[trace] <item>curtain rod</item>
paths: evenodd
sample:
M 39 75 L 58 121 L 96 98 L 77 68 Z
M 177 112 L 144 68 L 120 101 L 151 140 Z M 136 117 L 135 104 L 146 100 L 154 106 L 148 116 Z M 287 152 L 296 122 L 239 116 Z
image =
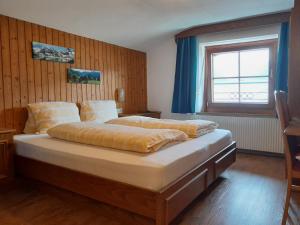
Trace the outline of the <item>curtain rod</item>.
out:
M 183 31 L 175 35 L 175 39 L 199 35 L 210 33 L 220 32 L 225 31 L 244 28 L 259 26 L 268 25 L 278 23 L 286 22 L 290 20 L 291 11 L 286 11 L 284 12 L 270 14 L 266 14 L 257 16 L 238 19 L 219 23 L 204 25 L 196 26 Z

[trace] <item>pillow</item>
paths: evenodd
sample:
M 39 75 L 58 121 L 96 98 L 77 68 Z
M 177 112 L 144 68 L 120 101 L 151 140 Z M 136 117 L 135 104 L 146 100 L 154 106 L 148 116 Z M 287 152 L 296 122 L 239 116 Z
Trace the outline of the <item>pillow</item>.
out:
M 36 133 L 36 126 L 34 118 L 28 106 L 27 108 L 28 116 L 27 120 L 25 124 L 25 129 L 24 127 L 23 133 L 28 134 L 32 134 Z
M 31 113 L 36 126 L 36 132 L 34 133 L 46 133 L 47 130 L 59 124 L 73 122 L 80 122 L 79 112 L 77 107 L 75 103 L 59 102 L 42 102 L 38 103 L 28 104 L 29 111 L 30 111 L 29 115 Z
M 82 102 L 81 105 L 80 116 L 82 121 L 95 121 L 103 123 L 109 120 L 113 119 L 118 118 L 118 115 L 115 101 L 113 100 L 104 100 L 100 101 L 90 101 Z

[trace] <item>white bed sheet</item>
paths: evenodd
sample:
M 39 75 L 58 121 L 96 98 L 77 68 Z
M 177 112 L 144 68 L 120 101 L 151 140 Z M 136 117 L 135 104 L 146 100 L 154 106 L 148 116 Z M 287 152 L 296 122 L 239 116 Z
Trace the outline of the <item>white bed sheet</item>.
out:
M 16 154 L 25 157 L 86 173 L 113 180 L 156 191 L 160 190 L 199 164 L 205 161 L 210 157 L 232 142 L 232 136 L 229 130 L 216 129 L 215 131 L 194 139 L 171 146 L 157 152 L 146 154 L 137 153 L 118 150 L 88 145 L 65 141 L 49 137 L 47 134 L 35 135 L 15 135 L 14 139 L 16 146 Z

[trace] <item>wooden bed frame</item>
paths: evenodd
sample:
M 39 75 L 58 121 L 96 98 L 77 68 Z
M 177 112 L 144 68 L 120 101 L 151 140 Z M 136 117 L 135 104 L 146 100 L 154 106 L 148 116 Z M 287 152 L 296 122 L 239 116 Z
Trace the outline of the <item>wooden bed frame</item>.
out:
M 232 164 L 236 159 L 236 143 L 233 142 L 203 163 L 199 165 L 161 190 L 157 192 L 137 187 L 123 183 L 79 172 L 61 167 L 39 161 L 15 155 L 15 160 L 16 172 L 22 176 L 44 182 L 82 195 L 134 213 L 150 219 L 156 225 L 167 225 L 201 193 L 206 190 L 209 185 L 218 178 L 218 176 Z

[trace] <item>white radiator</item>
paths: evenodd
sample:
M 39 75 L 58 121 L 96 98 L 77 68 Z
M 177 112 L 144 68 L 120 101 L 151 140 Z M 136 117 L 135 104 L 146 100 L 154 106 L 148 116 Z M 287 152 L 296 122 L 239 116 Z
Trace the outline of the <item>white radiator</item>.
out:
M 264 117 L 259 118 L 251 117 L 240 117 L 222 116 L 200 115 L 188 115 L 172 114 L 171 117 L 178 119 L 197 119 L 195 118 L 210 120 L 219 123 L 220 127 L 231 131 L 234 139 L 237 143 L 237 147 L 241 149 L 260 151 L 275 153 L 283 153 L 283 144 L 280 132 L 280 127 L 278 119 L 274 118 Z

